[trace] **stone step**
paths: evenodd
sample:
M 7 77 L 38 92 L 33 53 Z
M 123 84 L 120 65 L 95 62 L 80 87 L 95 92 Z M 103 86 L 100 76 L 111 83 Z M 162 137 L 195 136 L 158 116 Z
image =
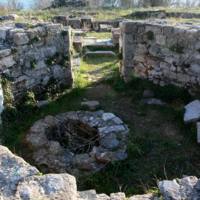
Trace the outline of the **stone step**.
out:
M 84 45 L 87 46 L 101 47 L 110 48 L 115 47 L 115 43 L 114 45 L 111 39 L 98 39 L 94 37 L 84 37 L 83 42 L 84 40 Z
M 87 51 L 85 55 L 88 56 L 116 56 L 116 54 L 112 51 Z
M 75 36 L 85 36 L 86 34 L 84 30 L 80 29 L 77 29 L 72 31 L 73 32 Z
M 93 43 L 86 46 L 98 47 L 109 48 L 114 48 L 115 47 L 115 43 L 114 45 L 111 40 L 106 40 L 108 41 L 102 42 Z

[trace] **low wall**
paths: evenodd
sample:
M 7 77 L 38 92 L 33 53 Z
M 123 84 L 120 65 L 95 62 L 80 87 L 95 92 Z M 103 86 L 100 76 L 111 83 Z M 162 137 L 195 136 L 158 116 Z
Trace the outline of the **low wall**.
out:
M 74 29 L 82 29 L 87 28 L 92 30 L 96 30 L 96 28 L 100 29 L 100 24 L 106 24 L 118 29 L 120 21 L 121 22 L 125 20 L 122 18 L 117 18 L 112 20 L 106 21 L 100 21 L 92 20 L 94 19 L 90 16 L 86 16 L 82 17 L 71 18 L 71 15 L 57 15 L 59 16 L 55 16 L 52 20 L 53 23 L 60 23 L 64 25 L 65 26 L 69 26 L 73 28 Z
M 138 22 L 122 22 L 120 25 L 121 34 L 120 41 L 120 47 L 123 59 L 120 62 L 120 73 L 124 78 L 125 82 L 129 82 L 133 76 L 146 78 L 162 86 L 169 84 L 173 84 L 186 87 L 191 87 L 200 82 L 200 40 L 199 42 L 200 30 L 196 27 L 183 26 L 177 27 L 167 25 L 153 24 L 145 22 Z
M 130 16 L 134 18 L 135 19 L 139 19 L 152 18 L 156 18 L 163 19 L 167 17 L 172 18 L 170 17 L 177 18 L 183 18 L 187 19 L 198 18 L 200 19 L 200 13 L 183 12 L 166 12 L 166 10 L 160 10 L 150 11 L 146 10 L 148 11 L 135 11 L 128 16 Z
M 77 1 L 69 0 L 55 0 L 53 1 L 52 2 L 52 6 L 57 7 L 61 6 L 72 7 L 84 7 L 89 6 L 89 1 L 85 0 L 75 0 Z
M 46 85 L 51 76 L 58 79 L 59 83 L 67 84 L 71 88 L 73 84 L 73 77 L 71 63 L 71 55 L 70 51 L 71 43 L 71 31 L 70 27 L 64 27 L 60 24 L 52 24 L 40 23 L 34 28 L 30 28 L 24 27 L 24 23 L 16 23 L 15 26 L 9 27 L 0 27 L 0 39 L 3 41 L 0 47 L 0 72 L 1 78 L 8 77 L 14 78 L 14 82 L 11 86 L 11 90 L 15 97 L 23 93 L 27 89 L 32 89 L 38 85 Z

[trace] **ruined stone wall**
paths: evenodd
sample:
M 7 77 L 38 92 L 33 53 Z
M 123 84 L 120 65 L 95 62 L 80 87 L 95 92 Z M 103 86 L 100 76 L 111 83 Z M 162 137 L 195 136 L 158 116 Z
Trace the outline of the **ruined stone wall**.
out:
M 0 50 L 0 74 L 2 79 L 7 76 L 14 78 L 14 82 L 11 86 L 12 92 L 15 97 L 23 93 L 27 89 L 32 89 L 38 85 L 46 85 L 51 76 L 58 79 L 59 83 L 67 84 L 72 88 L 73 81 L 73 77 L 71 65 L 71 57 L 70 48 L 71 44 L 70 40 L 71 36 L 71 27 L 64 27 L 60 24 L 56 24 L 38 23 L 36 28 L 27 28 L 25 23 L 15 23 L 14 26 L 0 28 L 0 37 L 1 41 Z M 65 58 L 63 61 L 63 57 Z
M 167 84 L 174 84 L 180 86 L 191 87 L 200 82 L 200 39 L 200 31 L 198 27 L 192 26 L 175 26 L 157 24 L 153 23 L 153 24 L 146 22 L 136 22 L 123 22 L 119 25 L 121 30 L 120 45 L 123 59 L 120 62 L 120 72 L 126 82 L 130 81 L 133 76 L 146 78 L 152 81 L 156 84 L 163 86 Z
M 62 6 L 71 7 L 84 7 L 89 6 L 89 1 L 87 0 L 54 0 L 53 2 L 52 0 L 52 5 L 56 7 Z
M 158 18 L 162 19 L 167 17 L 169 18 L 173 17 L 174 18 L 183 18 L 187 19 L 198 18 L 200 19 L 200 13 L 183 12 L 166 12 L 166 10 L 157 10 L 153 11 L 149 10 L 151 11 L 145 10 L 147 11 L 135 11 L 129 15 L 135 19 L 139 19 L 152 18 Z

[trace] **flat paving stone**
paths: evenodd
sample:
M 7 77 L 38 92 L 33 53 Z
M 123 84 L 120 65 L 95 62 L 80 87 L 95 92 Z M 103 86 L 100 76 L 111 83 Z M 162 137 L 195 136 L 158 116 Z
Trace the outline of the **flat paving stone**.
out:
M 86 56 L 115 56 L 116 54 L 112 51 L 88 51 L 87 53 L 86 51 Z

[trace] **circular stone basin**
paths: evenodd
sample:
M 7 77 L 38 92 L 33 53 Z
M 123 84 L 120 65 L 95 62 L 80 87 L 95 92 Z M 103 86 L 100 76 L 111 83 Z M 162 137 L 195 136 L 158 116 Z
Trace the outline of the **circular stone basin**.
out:
M 73 111 L 53 116 L 47 116 L 43 119 L 36 121 L 30 129 L 26 137 L 26 141 L 33 151 L 33 159 L 36 165 L 40 167 L 40 170 L 44 173 L 50 172 L 63 173 L 68 172 L 74 174 L 85 171 L 91 172 L 94 170 L 102 169 L 105 165 L 111 161 L 123 160 L 127 158 L 126 147 L 125 143 L 129 130 L 128 126 L 124 124 L 122 120 L 111 113 L 106 113 L 102 110 L 93 112 L 87 111 Z

